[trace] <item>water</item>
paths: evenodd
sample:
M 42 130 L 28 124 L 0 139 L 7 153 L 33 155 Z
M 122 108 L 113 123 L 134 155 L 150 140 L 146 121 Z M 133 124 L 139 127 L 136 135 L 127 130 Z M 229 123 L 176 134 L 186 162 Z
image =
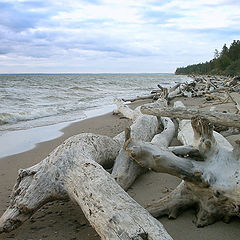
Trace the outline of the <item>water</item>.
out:
M 155 74 L 76 74 L 56 75 L 34 74 L 22 75 L 18 75 L 0 75 L 0 130 L 8 130 L 23 129 L 55 123 L 87 118 L 86 117 L 86 111 L 92 110 L 113 104 L 113 98 L 122 98 L 135 97 L 139 95 L 149 94 L 152 89 L 156 89 L 157 83 L 166 86 L 174 85 L 175 82 L 186 81 L 186 77 L 182 76 Z
M 167 87 L 171 86 L 178 82 L 182 82 L 190 80 L 185 76 L 177 76 L 169 74 L 15 74 L 7 74 L 5 75 L 0 75 L 0 136 L 5 137 L 9 135 L 21 134 L 20 130 L 29 130 L 33 128 L 71 121 L 84 119 L 90 116 L 94 116 L 98 113 L 103 113 L 114 109 L 113 98 L 129 98 L 149 94 L 153 89 L 157 89 L 157 83 Z

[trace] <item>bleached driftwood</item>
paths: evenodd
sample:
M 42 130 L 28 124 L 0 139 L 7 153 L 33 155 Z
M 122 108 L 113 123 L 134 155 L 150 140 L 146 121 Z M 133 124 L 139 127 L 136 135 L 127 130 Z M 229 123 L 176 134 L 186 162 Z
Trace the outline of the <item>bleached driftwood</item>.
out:
M 101 239 L 111 240 L 124 239 L 129 240 L 134 239 L 145 240 L 143 239 L 164 240 L 170 240 L 172 239 L 168 234 L 160 222 L 154 218 L 143 208 L 130 197 L 102 167 L 92 160 L 78 159 L 78 163 L 71 168 L 64 179 L 68 194 L 70 194 L 70 197 L 76 201 L 83 211 L 88 220 L 98 233 Z
M 181 89 L 181 84 L 179 83 L 174 86 L 168 89 L 169 88 L 162 87 L 159 83 L 157 86 L 161 89 L 162 93 L 161 98 L 163 98 L 169 100 L 170 100 L 181 94 L 182 94 Z
M 189 95 L 189 94 L 185 92 L 184 93 L 186 86 L 182 86 L 181 83 L 177 83 L 176 85 L 168 89 L 168 88 L 163 87 L 159 84 L 157 85 L 159 89 L 160 90 L 152 90 L 150 95 L 139 96 L 135 98 L 121 99 L 125 102 L 133 102 L 138 100 L 153 99 L 153 100 L 162 99 L 170 100 L 178 96 L 180 96 L 184 94 L 185 93 L 185 95 Z
M 143 100 L 157 98 L 159 97 L 159 94 L 157 93 L 152 94 L 143 96 L 139 96 L 135 98 L 123 99 L 121 99 L 125 102 L 133 102 L 139 100 Z
M 173 92 L 174 91 L 179 87 L 180 87 L 180 85 L 182 84 L 178 83 L 177 84 L 169 89 L 169 92 Z
M 197 115 L 203 117 L 207 119 L 212 123 L 215 124 L 219 124 L 225 126 L 240 128 L 240 115 L 238 114 L 228 113 L 214 112 L 201 110 L 197 109 L 184 108 L 173 108 L 169 107 L 157 108 L 149 106 L 142 106 L 141 109 L 142 113 L 156 116 L 173 117 L 174 117 L 182 119 L 189 119 Z
M 133 200 L 129 196 L 98 163 L 106 165 L 112 162 L 115 158 L 119 149 L 119 143 L 108 137 L 91 134 L 81 134 L 70 138 L 57 148 L 44 160 L 38 164 L 30 168 L 20 171 L 17 182 L 14 188 L 10 205 L 0 220 L 0 232 L 10 231 L 17 227 L 27 219 L 39 208 L 47 202 L 59 199 L 65 199 L 69 197 L 78 203 L 90 223 L 98 233 L 102 239 L 143 239 L 147 236 L 151 239 L 171 239 L 161 224 L 155 219 L 144 209 Z
M 59 199 L 67 199 L 68 195 L 64 183 L 67 172 L 78 163 L 78 158 L 84 156 L 94 160 L 101 165 L 111 166 L 121 146 L 119 142 L 112 139 L 113 138 L 97 135 L 84 133 L 70 138 L 58 147 L 46 158 L 35 166 L 25 169 L 19 170 L 17 181 L 12 192 L 11 201 L 9 207 L 0 219 L 0 232 L 11 231 L 20 225 L 45 203 Z
M 100 165 L 110 169 L 124 141 L 122 133 L 113 138 L 88 133 L 84 133 L 70 138 L 58 147 L 44 160 L 31 168 L 20 170 L 16 185 L 14 186 L 9 207 L 0 219 L 0 233 L 11 231 L 19 226 L 44 204 L 51 201 L 70 198 L 78 203 L 90 223 L 100 235 L 102 239 L 141 239 L 171 239 L 160 223 L 156 220 L 144 209 L 133 200 Z M 138 109 L 139 114 L 131 127 L 132 135 L 138 139 L 142 137 L 147 140 L 151 140 L 156 133 L 158 126 L 158 121 L 156 117 L 141 114 Z M 140 127 L 145 123 L 146 125 L 145 131 Z
M 237 109 L 236 114 L 239 114 L 240 108 L 239 94 L 234 94 L 234 92 L 231 96 L 231 98 L 235 105 Z
M 139 130 L 140 135 L 132 134 L 132 136 L 128 135 L 130 130 L 125 134 L 125 141 L 128 141 L 130 138 L 136 140 L 150 141 L 158 145 L 167 147 L 170 143 L 172 139 L 175 132 L 175 127 L 171 119 L 167 118 L 161 118 L 160 120 L 163 125 L 164 130 L 160 133 L 156 135 L 159 124 L 158 119 L 155 117 L 150 119 L 150 123 L 149 121 L 142 122 L 141 127 Z M 127 190 L 132 184 L 139 175 L 143 174 L 147 170 L 140 166 L 130 158 L 126 152 L 124 145 L 118 155 L 115 161 L 112 173 L 113 178 L 118 182 L 123 189 Z M 130 108 L 126 105 L 122 106 L 123 104 L 122 102 L 118 102 L 118 110 L 126 116 L 135 116 L 137 113 L 134 114 Z M 167 106 L 166 100 L 160 99 L 155 103 L 149 104 L 157 107 Z M 150 139 L 147 135 L 142 132 L 144 132 L 148 132 L 147 128 L 148 129 L 155 129 L 155 136 Z M 146 115 L 140 114 L 138 118 L 134 121 L 139 121 L 146 118 L 149 119 L 150 116 Z M 133 111 L 140 113 L 139 108 Z
M 125 117 L 134 121 L 135 120 L 141 115 L 141 112 L 137 110 L 133 110 L 128 107 L 127 105 L 123 104 L 123 100 L 119 99 L 115 99 L 114 102 L 116 104 L 117 108 L 118 109 L 114 110 L 114 113 L 122 113 L 124 117 Z
M 132 141 L 128 143 L 126 150 L 131 157 L 142 166 L 157 172 L 164 172 L 178 177 L 184 180 L 175 190 L 163 199 L 148 206 L 147 209 L 155 216 L 167 215 L 171 218 L 176 218 L 185 208 L 194 207 L 197 209 L 196 224 L 199 228 L 213 223 L 218 220 L 222 220 L 228 222 L 232 216 L 240 216 L 239 212 L 240 196 L 239 192 L 240 170 L 239 156 L 240 157 L 239 145 L 232 150 L 226 148 L 217 142 L 213 134 L 213 128 L 208 120 L 198 116 L 193 118 L 191 123 L 194 131 L 194 137 L 191 145 L 196 145 L 198 152 L 192 153 L 192 147 L 183 147 L 183 149 L 165 148 L 160 148 L 153 144 L 137 141 Z M 201 162 L 194 158 L 194 154 L 201 157 Z
M 125 117 L 130 119 L 134 122 L 131 126 L 131 133 L 133 138 L 136 139 L 144 139 L 144 141 L 151 141 L 151 140 L 157 132 L 159 127 L 159 122 L 157 118 L 158 117 L 147 115 L 142 114 L 140 110 L 140 107 L 138 107 L 134 110 L 130 109 L 129 106 L 125 105 L 122 100 L 116 99 L 115 102 L 117 106 L 117 107 L 116 111 L 123 114 L 124 116 Z M 119 142 L 123 145 L 125 141 L 124 131 L 113 138 L 115 140 Z M 153 105 L 158 107 L 161 105 Z
M 191 124 L 191 120 L 182 120 L 179 124 L 178 135 L 177 137 L 180 142 L 185 145 L 191 145 L 195 147 L 199 146 L 198 145 L 198 142 L 195 141 L 194 135 L 194 131 Z M 228 142 L 226 138 L 224 137 L 219 133 L 215 131 L 213 131 L 213 135 L 219 146 L 227 149 L 231 151 L 233 150 L 233 149 L 232 145 Z
M 120 150 L 118 157 L 116 158 L 112 173 L 112 175 L 122 188 L 126 190 L 130 187 L 137 177 L 147 171 L 146 170 L 146 169 L 142 167 L 132 160 L 128 154 L 127 153 L 125 147 L 127 145 L 123 145 L 125 146 Z M 164 128 L 162 132 L 158 134 L 155 135 L 151 142 L 152 143 L 156 144 L 158 146 L 164 147 L 168 147 L 175 133 L 175 127 L 173 123 L 170 118 L 161 118 L 162 123 Z M 126 142 L 130 141 L 131 140 L 131 136 L 130 136 L 127 131 L 126 138 Z

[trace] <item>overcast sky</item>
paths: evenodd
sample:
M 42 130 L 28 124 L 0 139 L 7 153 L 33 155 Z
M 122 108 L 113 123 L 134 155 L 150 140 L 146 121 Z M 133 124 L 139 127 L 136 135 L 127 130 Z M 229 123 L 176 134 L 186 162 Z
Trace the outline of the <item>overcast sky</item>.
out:
M 159 72 L 174 72 L 177 67 L 207 61 L 213 58 L 214 49 L 221 49 L 225 42 L 228 46 L 234 40 L 240 39 L 240 0 L 234 0 L 67 0 L 42 0 L 38 1 L 10 0 L 0 0 L 0 73 L 78 73 Z

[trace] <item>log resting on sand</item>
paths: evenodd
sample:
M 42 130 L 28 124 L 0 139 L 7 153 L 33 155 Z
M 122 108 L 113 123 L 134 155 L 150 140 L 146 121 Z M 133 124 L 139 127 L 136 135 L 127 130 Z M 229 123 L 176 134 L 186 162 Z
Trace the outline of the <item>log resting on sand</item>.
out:
M 221 143 L 216 140 L 214 136 L 212 124 L 206 119 L 198 116 L 194 116 L 191 121 L 194 134 L 192 144 L 195 147 L 187 146 L 175 148 L 160 148 L 154 144 L 138 141 L 129 141 L 126 147 L 128 154 L 141 166 L 157 172 L 169 173 L 182 179 L 182 183 L 172 192 L 164 198 L 146 207 L 152 215 L 156 217 L 167 215 L 171 218 L 176 218 L 183 210 L 191 207 L 195 207 L 197 211 L 195 223 L 199 228 L 213 223 L 219 220 L 227 222 L 234 216 L 240 216 L 239 212 L 240 196 L 239 192 L 240 172 L 240 167 L 239 156 L 240 158 L 239 143 L 234 149 L 230 150 Z
M 102 239 L 152 239 L 156 240 L 163 239 L 172 239 L 160 223 L 130 197 L 117 183 L 113 178 L 102 166 L 109 168 L 113 165 L 115 159 L 124 142 L 124 132 L 113 138 L 89 133 L 84 133 L 72 137 L 68 139 L 54 150 L 48 157 L 38 164 L 27 169 L 19 170 L 18 178 L 12 193 L 10 205 L 3 215 L 0 219 L 0 233 L 4 232 L 8 232 L 18 227 L 25 221 L 32 216 L 33 213 L 46 203 L 56 200 L 72 199 L 80 206 L 86 217 Z M 139 114 L 131 127 L 132 135 L 137 139 L 143 138 L 147 141 L 151 140 L 156 133 L 158 126 L 158 121 L 156 117 Z M 145 132 L 141 129 L 142 124 L 146 124 Z
M 153 106 L 142 106 L 141 109 L 142 113 L 157 116 L 171 117 L 176 118 L 185 119 L 189 119 L 197 115 L 204 118 L 208 119 L 211 123 L 215 124 L 219 124 L 224 126 L 240 128 L 240 116 L 239 114 L 227 113 L 215 112 L 207 111 L 196 109 L 185 108 L 179 107 L 173 107 L 175 108 L 169 107 L 156 108 Z
M 171 218 L 175 218 L 184 209 L 191 207 L 197 207 L 197 214 L 196 225 L 200 227 L 207 225 L 219 220 L 229 221 L 232 216 L 239 216 L 240 196 L 239 191 L 240 173 L 239 156 L 240 158 L 239 144 L 235 148 L 227 147 L 215 137 L 212 125 L 209 120 L 201 116 L 192 117 L 192 138 L 186 137 L 188 146 L 168 147 L 175 133 L 175 126 L 169 117 L 159 117 L 142 114 L 139 108 L 132 110 L 121 101 L 117 101 L 118 111 L 132 119 L 133 123 L 130 129 L 117 135 L 113 138 L 89 133 L 80 134 L 69 138 L 40 163 L 32 167 L 19 171 L 17 182 L 13 190 L 9 207 L 0 219 L 0 233 L 11 231 L 19 226 L 32 215 L 35 211 L 48 202 L 61 199 L 71 199 L 79 205 L 90 223 L 95 229 L 102 239 L 147 239 L 158 240 L 171 238 L 161 224 L 144 209 L 133 200 L 123 189 L 127 189 L 140 174 L 149 169 L 158 172 L 168 173 L 183 179 L 182 183 L 168 196 L 148 206 L 147 210 L 154 216 L 167 215 Z M 156 103 L 141 108 L 143 109 L 166 109 L 166 100 L 159 99 Z M 112 175 L 103 169 L 113 167 Z M 158 129 L 161 124 L 164 130 Z M 185 114 L 183 107 L 181 116 Z M 183 136 L 188 131 L 182 131 Z
M 124 146 L 120 151 L 115 161 L 114 166 L 112 171 L 112 175 L 122 188 L 126 190 L 130 187 L 137 177 L 147 171 L 146 169 L 139 166 L 136 162 L 132 160 L 126 152 Z M 125 141 L 128 141 L 129 138 L 136 140 L 150 141 L 155 144 L 159 146 L 163 146 L 168 147 L 175 133 L 175 127 L 173 123 L 170 118 L 159 118 L 160 122 L 163 126 L 163 130 L 150 139 L 146 138 L 144 134 L 137 136 L 133 134 L 129 135 L 130 129 L 126 132 Z M 126 116 L 135 116 L 136 113 L 127 106 L 122 103 L 118 101 L 118 110 Z M 155 103 L 149 105 L 155 105 L 155 107 L 159 107 L 166 106 L 167 104 L 166 100 L 160 99 Z M 145 131 L 146 128 L 149 128 L 149 122 L 142 122 L 140 131 Z M 141 113 L 139 107 L 134 111 L 138 112 L 139 116 L 138 121 L 142 118 L 148 116 Z M 156 121 L 156 127 L 159 125 L 156 116 L 155 118 L 150 121 Z M 143 140 L 144 137 L 147 140 Z

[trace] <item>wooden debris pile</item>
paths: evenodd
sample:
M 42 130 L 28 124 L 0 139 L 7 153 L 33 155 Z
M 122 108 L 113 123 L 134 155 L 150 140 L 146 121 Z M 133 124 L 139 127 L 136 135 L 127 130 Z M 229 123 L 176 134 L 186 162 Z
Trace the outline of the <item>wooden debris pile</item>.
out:
M 217 124 L 240 129 L 240 115 L 235 113 L 220 112 L 195 109 L 188 109 L 182 102 L 176 101 L 172 108 L 167 101 L 177 96 L 197 97 L 213 97 L 215 93 L 220 93 L 224 96 L 216 95 L 219 102 L 224 102 L 223 97 L 239 107 L 239 78 L 232 79 L 223 77 L 203 76 L 194 78 L 191 82 L 178 84 L 169 89 L 163 87 L 159 85 L 159 89 L 150 95 L 156 102 L 144 105 L 132 110 L 120 100 L 116 100 L 117 111 L 132 120 L 130 128 L 114 137 L 85 133 L 70 137 L 39 163 L 29 168 L 19 170 L 17 181 L 13 189 L 9 206 L 0 219 L 0 233 L 12 231 L 18 227 L 28 219 L 42 206 L 50 201 L 71 199 L 77 203 L 90 223 L 102 239 L 108 240 L 127 239 L 137 239 L 168 240 L 172 239 L 159 221 L 154 218 L 166 215 L 170 218 L 176 218 L 184 209 L 192 208 L 196 209 L 196 226 L 201 227 L 208 225 L 220 220 L 228 222 L 234 217 L 240 217 L 240 141 L 236 141 L 236 146 L 232 146 L 222 135 L 214 131 L 213 124 Z M 145 209 L 132 199 L 125 191 L 131 186 L 137 177 L 148 170 L 173 175 L 183 180 L 178 187 L 167 196 L 149 205 Z M 175 134 L 183 146 L 169 146 Z M 133 99 L 124 101 L 134 101 L 147 98 L 146 96 Z M 178 124 L 174 124 L 172 118 L 177 119 Z M 111 174 L 106 170 L 113 168 Z
M 189 76 L 193 79 L 189 82 L 179 83 L 169 89 L 164 87 L 159 84 L 157 89 L 151 91 L 151 94 L 143 96 L 139 96 L 135 98 L 125 99 L 121 99 L 126 102 L 128 101 L 133 102 L 138 100 L 149 99 L 158 100 L 156 99 L 162 98 L 168 100 L 172 100 L 173 98 L 182 96 L 187 97 L 200 97 L 205 96 L 206 100 L 210 100 L 214 99 L 224 103 L 228 101 L 232 101 L 236 104 L 235 100 L 230 96 L 229 92 L 240 92 L 240 76 L 234 78 L 223 76 L 211 76 L 205 75 L 207 76 Z

